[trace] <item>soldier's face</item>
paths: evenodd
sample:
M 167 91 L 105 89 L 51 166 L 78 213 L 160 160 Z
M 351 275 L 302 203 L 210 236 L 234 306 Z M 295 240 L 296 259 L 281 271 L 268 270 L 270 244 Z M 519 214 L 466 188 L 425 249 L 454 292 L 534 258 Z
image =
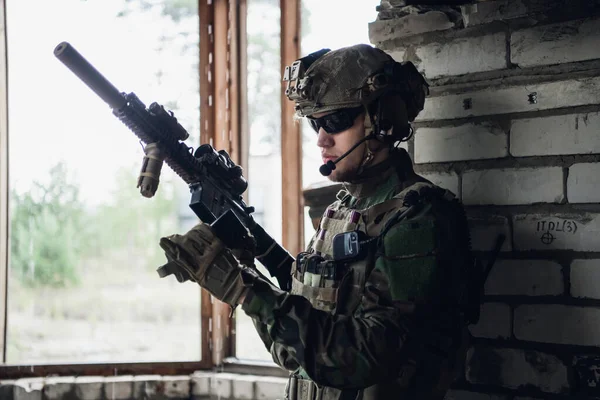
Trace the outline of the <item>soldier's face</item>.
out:
M 348 150 L 365 136 L 365 117 L 364 113 L 354 119 L 354 125 L 343 131 L 332 134 L 327 133 L 321 126 L 318 132 L 317 145 L 321 150 L 321 155 L 323 163 L 327 163 L 328 160 L 334 161 Z M 366 152 L 366 143 L 362 143 L 346 157 L 336 164 L 336 168 L 328 177 L 329 180 L 336 182 L 348 182 L 353 180 L 362 162 Z M 312 117 L 319 118 L 330 113 L 325 112 L 312 115 Z

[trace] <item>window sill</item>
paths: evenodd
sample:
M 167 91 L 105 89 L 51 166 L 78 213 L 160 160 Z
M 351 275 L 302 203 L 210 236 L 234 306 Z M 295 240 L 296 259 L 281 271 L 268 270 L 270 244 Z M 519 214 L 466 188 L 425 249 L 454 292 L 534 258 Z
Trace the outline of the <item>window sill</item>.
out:
M 172 376 L 148 375 L 105 377 L 100 376 L 80 377 L 64 377 L 26 378 L 14 380 L 0 380 L 0 398 L 4 400 L 31 399 L 59 400 L 65 398 L 77 400 L 98 400 L 108 398 L 116 400 L 124 400 L 150 397 L 156 400 L 191 399 L 196 400 L 213 398 L 228 399 L 250 399 L 273 400 L 282 398 L 288 378 L 216 372 L 198 371 L 188 375 Z

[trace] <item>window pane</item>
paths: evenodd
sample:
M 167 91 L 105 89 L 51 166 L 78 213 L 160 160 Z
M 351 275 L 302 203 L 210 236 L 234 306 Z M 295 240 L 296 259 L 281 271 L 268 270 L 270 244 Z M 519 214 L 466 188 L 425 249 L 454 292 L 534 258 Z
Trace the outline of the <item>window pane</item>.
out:
M 53 56 L 53 49 L 61 41 L 68 41 L 120 90 L 135 93 L 147 105 L 155 101 L 172 110 L 194 139 L 187 141 L 195 147 L 199 135 L 198 20 L 197 1 L 163 0 L 7 0 L 9 88 L 10 198 L 10 245 L 7 362 L 12 364 L 165 361 L 191 361 L 200 359 L 200 294 L 197 285 L 190 283 L 180 284 L 172 277 L 160 279 L 155 270 L 166 261 L 158 242 L 160 237 L 189 229 L 197 220 L 189 208 L 189 192 L 186 184 L 167 167 L 163 168 L 159 189 L 152 199 L 143 198 L 136 187 L 143 154 L 142 147 L 136 136 L 112 115 L 108 106 Z
M 280 93 L 281 83 L 280 60 L 280 17 L 279 0 L 247 0 L 247 77 L 249 141 L 249 164 L 247 173 L 249 184 L 249 204 L 255 208 L 254 218 L 277 242 L 281 244 L 282 220 L 281 152 L 280 150 L 281 110 Z M 238 308 L 236 312 L 236 354 L 237 358 L 272 360 L 255 330 L 251 319 Z M 268 272 L 260 265 L 260 270 L 268 277 Z
M 382 3 L 378 0 L 302 0 L 302 18 L 301 51 L 302 57 L 323 48 L 335 49 L 361 43 L 370 43 L 368 33 L 368 24 L 376 20 L 377 16 L 376 7 Z M 330 181 L 319 173 L 319 168 L 322 164 L 320 150 L 316 144 L 317 137 L 314 131 L 308 124 L 304 118 L 302 123 L 303 139 L 303 160 L 303 187 L 306 188 L 312 185 L 325 184 Z M 309 242 L 314 232 L 307 209 L 305 215 L 305 243 Z

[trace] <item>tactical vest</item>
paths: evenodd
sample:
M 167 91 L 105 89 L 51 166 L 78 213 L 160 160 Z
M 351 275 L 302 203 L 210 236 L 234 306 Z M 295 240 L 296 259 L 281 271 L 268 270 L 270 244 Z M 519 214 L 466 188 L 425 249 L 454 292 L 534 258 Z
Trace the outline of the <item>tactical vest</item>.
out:
M 336 314 L 352 315 L 359 305 L 368 275 L 374 267 L 377 249 L 371 245 L 365 258 L 341 266 L 314 262 L 322 259 L 333 260 L 333 240 L 336 235 L 346 232 L 359 232 L 370 238 L 377 238 L 385 228 L 394 223 L 393 219 L 408 208 L 411 202 L 422 201 L 422 205 L 410 219 L 411 223 L 424 219 L 431 219 L 436 211 L 436 203 L 440 202 L 450 204 L 454 195 L 429 183 L 419 182 L 406 188 L 389 200 L 365 209 L 353 209 L 346 206 L 349 195 L 342 192 L 338 194 L 338 200 L 326 209 L 319 223 L 318 228 L 309 245 L 306 253 L 301 253 L 292 269 L 293 280 L 291 293 L 305 297 L 317 309 Z M 309 379 L 301 369 L 290 376 L 286 391 L 288 400 L 326 400 L 349 399 L 377 400 L 390 398 L 399 399 L 442 399 L 449 385 L 454 378 L 451 373 L 452 366 L 462 370 L 462 365 L 452 365 L 452 357 L 429 357 L 424 351 L 420 356 L 399 361 L 403 363 L 398 379 L 392 382 L 374 385 L 363 390 L 351 391 L 319 386 Z M 441 372 L 432 378 L 422 376 L 424 368 L 433 368 Z M 435 202 L 423 201 L 425 192 L 438 196 Z M 449 295 L 457 300 L 463 295 L 457 292 Z M 456 348 L 444 349 L 450 352 L 456 352 Z M 465 277 L 452 277 L 456 282 Z M 467 234 L 466 219 L 463 227 Z M 460 286 L 456 291 L 463 291 L 464 287 Z M 458 352 L 464 354 L 465 348 Z M 454 342 L 450 347 L 458 345 Z

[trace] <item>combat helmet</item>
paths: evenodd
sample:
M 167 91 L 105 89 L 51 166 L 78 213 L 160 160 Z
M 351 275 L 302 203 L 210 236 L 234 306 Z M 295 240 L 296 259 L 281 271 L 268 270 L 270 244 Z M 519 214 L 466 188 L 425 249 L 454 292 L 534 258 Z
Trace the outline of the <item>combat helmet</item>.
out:
M 393 142 L 407 139 L 412 131 L 409 122 L 413 121 L 424 106 L 425 97 L 429 94 L 428 84 L 411 62 L 397 62 L 388 54 L 382 50 L 366 44 L 359 44 L 334 50 L 322 49 L 298 60 L 285 68 L 284 79 L 287 83 L 285 92 L 287 97 L 295 103 L 296 116 L 305 117 L 315 114 L 349 108 L 363 107 L 368 114 L 375 134 L 382 140 Z

